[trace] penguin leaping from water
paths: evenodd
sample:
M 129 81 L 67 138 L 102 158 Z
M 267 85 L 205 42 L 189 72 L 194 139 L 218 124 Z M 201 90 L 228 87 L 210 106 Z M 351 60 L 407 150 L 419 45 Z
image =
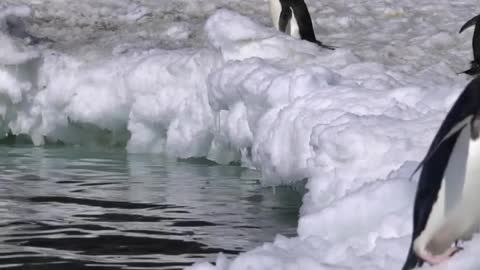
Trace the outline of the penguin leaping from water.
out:
M 469 83 L 450 110 L 433 140 L 425 158 L 414 173 L 421 168 L 413 211 L 413 230 L 410 248 L 406 261 L 402 269 L 407 270 L 420 266 L 425 262 L 433 265 L 443 262 L 462 249 L 457 246 L 458 241 L 469 240 L 480 225 L 480 89 L 480 76 Z
M 475 75 L 479 73 L 480 73 L 480 24 L 479 26 L 480 20 L 480 15 L 477 15 L 465 23 L 461 28 L 459 32 L 460 33 L 461 33 L 466 29 L 474 25 L 475 25 L 475 28 L 472 40 L 472 43 L 474 59 L 471 63 L 471 68 L 460 73 L 465 73 L 471 75 Z
M 324 44 L 316 39 L 311 18 L 307 6 L 303 0 L 269 0 L 270 4 L 270 10 L 273 23 L 276 29 L 286 33 L 294 37 L 309 41 L 315 43 L 323 48 L 334 50 L 335 47 Z

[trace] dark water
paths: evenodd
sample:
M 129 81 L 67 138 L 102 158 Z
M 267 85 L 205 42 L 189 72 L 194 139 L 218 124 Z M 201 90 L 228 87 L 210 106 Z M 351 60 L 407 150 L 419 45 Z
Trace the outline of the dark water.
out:
M 120 150 L 94 151 L 70 147 L 46 148 L 0 146 L 0 269 L 179 269 L 201 260 L 213 261 L 218 252 L 233 255 L 252 248 L 263 242 L 272 240 L 276 234 L 294 235 L 301 198 L 299 193 L 288 188 L 261 188 L 257 173 L 235 166 L 220 166 L 197 161 L 182 162 L 152 155 L 130 155 Z

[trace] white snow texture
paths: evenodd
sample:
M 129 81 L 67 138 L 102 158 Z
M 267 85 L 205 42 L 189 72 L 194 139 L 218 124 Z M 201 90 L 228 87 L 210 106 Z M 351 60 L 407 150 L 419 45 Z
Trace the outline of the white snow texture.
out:
M 129 152 L 166 154 L 179 158 L 204 157 L 222 164 L 240 160 L 241 165 L 262 171 L 264 185 L 290 184 L 308 177 L 307 190 L 299 219 L 298 238 L 278 237 L 273 241 L 230 260 L 220 254 L 216 264 L 200 263 L 190 266 L 188 270 L 266 270 L 401 269 L 410 242 L 412 206 L 417 182 L 408 181 L 409 175 L 422 158 L 447 111 L 468 82 L 470 77 L 455 74 L 468 68 L 471 57 L 472 28 L 459 35 L 459 27 L 479 11 L 477 1 L 423 0 L 363 0 L 341 1 L 335 0 L 307 1 L 319 41 L 339 47 L 334 52 L 278 32 L 271 24 L 267 0 L 179 0 L 175 1 L 133 0 L 3 0 L 0 7 L 0 137 L 8 133 L 28 135 L 36 145 L 58 141 L 78 145 L 124 145 Z M 448 262 L 431 269 L 479 269 L 480 238 L 476 237 Z

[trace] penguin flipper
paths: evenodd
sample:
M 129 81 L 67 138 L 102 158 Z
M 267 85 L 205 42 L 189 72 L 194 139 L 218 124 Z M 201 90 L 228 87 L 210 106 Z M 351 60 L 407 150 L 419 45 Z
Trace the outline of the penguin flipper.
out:
M 441 140 L 441 141 L 434 146 L 431 151 L 429 151 L 425 157 L 416 168 L 413 172 L 409 178 L 410 182 L 414 176 L 425 164 L 435 153 L 441 145 L 444 142 L 456 134 L 457 134 L 464 128 L 465 128 L 473 116 L 470 115 L 453 127 Z
M 474 17 L 467 21 L 461 28 L 459 32 L 460 33 L 461 33 L 466 29 L 476 24 L 478 20 L 480 17 L 480 15 L 478 15 Z

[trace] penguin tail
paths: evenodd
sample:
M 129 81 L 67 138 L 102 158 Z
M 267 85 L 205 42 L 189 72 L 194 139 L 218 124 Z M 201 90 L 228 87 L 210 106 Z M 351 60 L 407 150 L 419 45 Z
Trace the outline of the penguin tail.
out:
M 315 41 L 316 44 L 321 47 L 327 49 L 332 50 L 336 50 L 334 49 L 338 48 L 330 45 L 323 44 L 323 43 L 319 41 Z
M 461 33 L 466 29 L 476 24 L 480 17 L 480 15 L 478 15 L 474 17 L 467 21 L 461 28 L 459 32 L 460 33 Z
M 406 261 L 401 270 L 409 270 L 422 265 L 423 263 L 424 262 L 420 259 L 418 257 L 413 250 L 413 247 L 410 247 Z

